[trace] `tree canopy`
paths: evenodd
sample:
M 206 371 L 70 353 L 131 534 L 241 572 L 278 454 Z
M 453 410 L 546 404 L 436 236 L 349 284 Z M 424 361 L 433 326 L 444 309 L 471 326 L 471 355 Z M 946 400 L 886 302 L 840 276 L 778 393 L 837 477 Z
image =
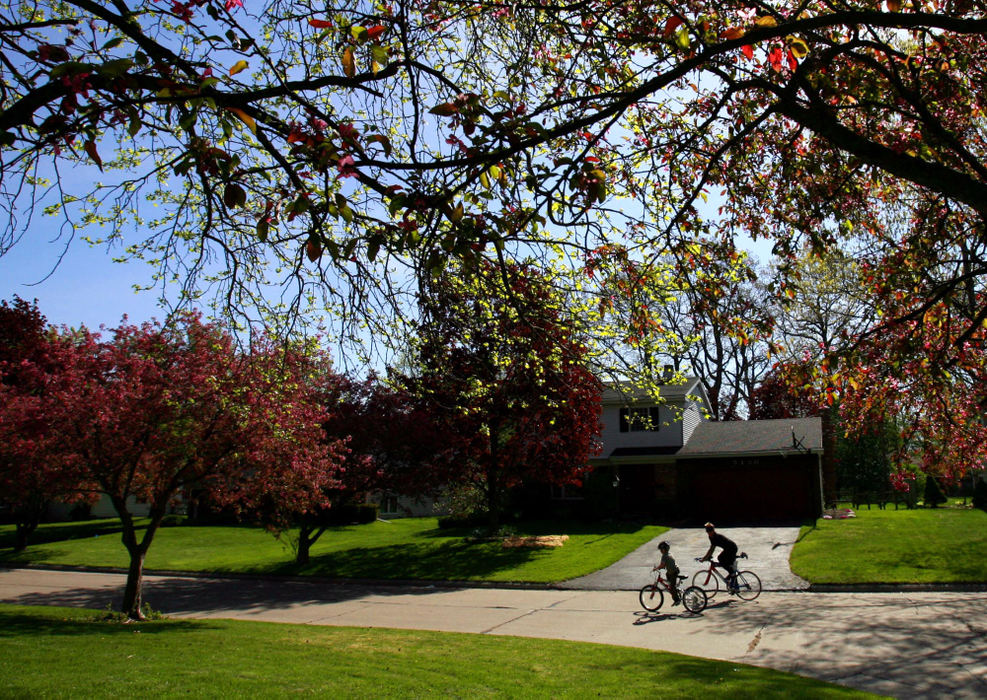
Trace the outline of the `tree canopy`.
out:
M 439 427 L 440 443 L 434 453 L 417 467 L 422 480 L 435 473 L 435 482 L 471 485 L 484 497 L 480 507 L 489 515 L 491 526 L 498 526 L 508 490 L 520 484 L 578 484 L 587 471 L 589 459 L 599 450 L 601 383 L 587 367 L 586 348 L 569 325 L 549 281 L 534 270 L 517 265 L 504 270 L 486 264 L 473 274 L 459 272 L 441 276 L 423 296 L 424 309 L 414 373 L 400 380 Z
M 289 288 L 291 309 L 316 293 L 351 340 L 394 330 L 384 320 L 405 309 L 403 295 L 442 271 L 449 261 L 539 255 L 544 265 L 583 270 L 596 251 L 618 247 L 643 264 L 661 258 L 707 309 L 726 294 L 713 269 L 736 262 L 740 236 L 770 240 L 782 264 L 770 290 L 781 296 L 794 293 L 789 273 L 797 256 L 836 248 L 857 259 L 874 324 L 829 351 L 816 388 L 849 395 L 845 410 L 872 410 L 893 387 L 906 387 L 939 413 L 934 429 L 961 421 L 965 443 L 975 442 L 969 421 L 984 409 L 984 281 L 987 238 L 987 44 L 984 0 L 640 3 L 621 0 L 522 3 L 443 1 L 398 3 L 210 0 L 130 3 L 68 0 L 8 5 L 0 10 L 2 198 L 10 219 L 1 248 L 30 228 L 31 211 L 45 207 L 72 227 L 95 223 L 126 243 L 128 254 L 156 261 L 164 278 L 178 278 L 192 298 L 214 286 L 225 308 L 245 313 L 271 285 Z M 65 166 L 82 164 L 105 171 L 95 186 L 78 184 Z
M 260 347 L 249 353 L 238 353 L 230 336 L 190 315 L 167 327 L 122 325 L 105 341 L 86 330 L 50 334 L 43 352 L 22 362 L 22 374 L 31 373 L 34 381 L 0 385 L 0 436 L 19 438 L 4 445 L 0 462 L 0 484 L 14 484 L 12 495 L 30 499 L 108 498 L 121 521 L 123 542 L 131 559 L 122 609 L 132 617 L 141 618 L 143 560 L 166 514 L 177 501 L 198 491 L 209 494 L 214 501 L 246 513 L 274 501 L 286 502 L 297 513 L 329 504 L 326 494 L 345 455 L 342 441 L 323 436 L 324 408 L 312 398 L 318 379 L 309 373 L 310 363 L 292 352 L 276 347 Z M 146 505 L 148 521 L 138 522 L 137 503 Z

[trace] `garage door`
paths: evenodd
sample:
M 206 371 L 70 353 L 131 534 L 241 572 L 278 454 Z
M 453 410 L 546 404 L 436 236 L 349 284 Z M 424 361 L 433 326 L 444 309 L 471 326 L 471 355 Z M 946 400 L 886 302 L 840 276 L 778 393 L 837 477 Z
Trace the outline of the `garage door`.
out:
M 812 468 L 805 463 L 793 462 L 744 466 L 710 463 L 695 466 L 693 488 L 696 518 L 717 522 L 790 521 L 813 517 L 817 509 L 813 507 Z

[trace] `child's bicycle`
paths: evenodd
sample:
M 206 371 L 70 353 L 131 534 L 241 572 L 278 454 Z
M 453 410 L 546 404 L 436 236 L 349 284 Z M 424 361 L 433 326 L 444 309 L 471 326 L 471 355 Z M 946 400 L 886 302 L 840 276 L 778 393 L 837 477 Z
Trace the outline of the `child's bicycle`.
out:
M 654 612 L 662 607 L 664 600 L 664 591 L 671 592 L 668 582 L 662 576 L 658 571 L 654 582 L 641 588 L 639 594 L 639 599 L 642 606 L 647 612 Z M 682 604 L 687 611 L 695 614 L 703 611 L 707 604 L 707 596 L 705 591 L 697 586 L 690 586 L 680 593 Z M 681 581 L 686 580 L 686 576 L 679 575 L 677 579 Z
M 714 597 L 722 584 L 723 589 L 735 594 L 743 600 L 751 601 L 757 598 L 761 591 L 761 582 L 758 576 L 750 571 L 740 571 L 735 574 L 735 587 L 729 580 L 730 576 L 725 576 L 717 571 L 718 563 L 710 559 L 708 569 L 701 570 L 695 573 L 692 579 L 692 584 L 703 589 L 709 599 Z M 740 553 L 736 559 L 747 559 L 746 553 Z M 702 563 L 700 557 L 695 560 Z

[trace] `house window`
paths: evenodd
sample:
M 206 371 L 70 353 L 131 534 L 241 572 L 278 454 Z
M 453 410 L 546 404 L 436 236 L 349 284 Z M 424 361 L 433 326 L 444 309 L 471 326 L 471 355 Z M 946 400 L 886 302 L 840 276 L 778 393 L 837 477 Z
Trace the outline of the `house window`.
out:
M 658 432 L 660 425 L 660 418 L 659 407 L 646 407 L 620 408 L 620 432 Z
M 380 512 L 386 514 L 394 514 L 399 512 L 398 500 L 396 496 L 391 494 L 385 494 L 381 496 L 379 507 Z

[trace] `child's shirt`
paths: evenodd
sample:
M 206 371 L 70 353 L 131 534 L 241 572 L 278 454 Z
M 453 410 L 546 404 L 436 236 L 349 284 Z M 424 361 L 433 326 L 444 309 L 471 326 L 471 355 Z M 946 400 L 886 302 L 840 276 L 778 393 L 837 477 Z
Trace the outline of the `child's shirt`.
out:
M 675 580 L 673 577 L 678 575 L 679 571 L 674 559 L 669 553 L 663 554 L 659 563 L 658 568 L 664 568 L 668 574 L 670 580 Z

